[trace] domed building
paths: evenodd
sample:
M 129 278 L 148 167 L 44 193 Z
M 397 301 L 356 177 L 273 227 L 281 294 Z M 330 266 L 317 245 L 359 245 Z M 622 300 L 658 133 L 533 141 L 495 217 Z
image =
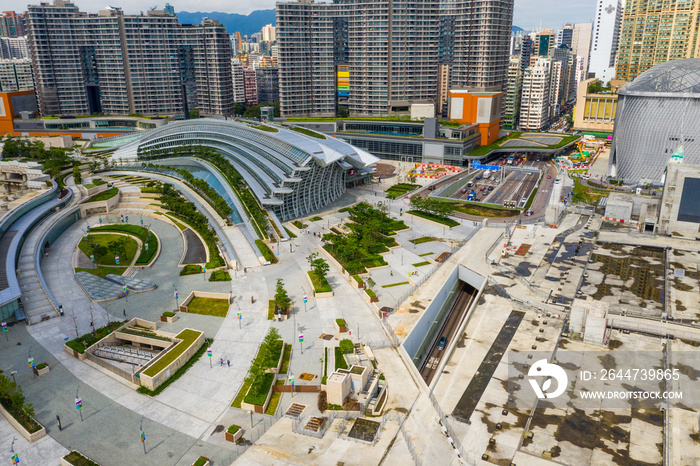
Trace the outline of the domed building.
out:
M 700 164 L 700 59 L 680 59 L 669 61 L 649 69 L 618 91 L 618 100 L 608 174 L 631 185 L 658 184 L 663 183 L 667 166 L 671 159 L 689 164 Z

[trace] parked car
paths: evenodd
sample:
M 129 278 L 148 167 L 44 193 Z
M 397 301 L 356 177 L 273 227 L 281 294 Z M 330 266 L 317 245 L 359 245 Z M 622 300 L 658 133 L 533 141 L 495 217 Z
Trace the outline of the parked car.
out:
M 532 216 L 534 213 L 534 211 L 530 210 L 528 211 L 526 211 L 524 215 L 527 216 Z
M 446 345 L 447 338 L 448 337 L 444 336 L 442 337 L 441 337 L 440 341 L 439 341 L 437 349 L 440 350 L 444 350 L 444 349 Z

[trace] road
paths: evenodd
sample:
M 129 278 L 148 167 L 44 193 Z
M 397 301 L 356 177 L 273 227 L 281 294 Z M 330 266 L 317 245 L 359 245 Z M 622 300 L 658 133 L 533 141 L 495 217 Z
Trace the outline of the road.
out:
M 444 321 L 436 339 L 431 348 L 424 366 L 420 372 L 427 385 L 429 385 L 436 373 L 442 359 L 446 352 L 443 348 L 441 351 L 438 347 L 440 339 L 444 336 L 447 338 L 445 348 L 452 342 L 458 329 L 458 325 L 467 309 L 469 308 L 477 293 L 477 290 L 466 283 L 462 282 L 453 305 Z

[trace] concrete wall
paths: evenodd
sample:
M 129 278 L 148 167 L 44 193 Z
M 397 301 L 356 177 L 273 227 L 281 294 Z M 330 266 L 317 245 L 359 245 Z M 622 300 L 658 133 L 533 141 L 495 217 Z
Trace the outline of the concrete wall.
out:
M 153 377 L 146 375 L 142 372 L 140 374 L 141 385 L 151 390 L 154 390 L 161 385 L 183 365 L 201 348 L 205 341 L 204 333 L 201 331 L 199 337 L 179 356 L 167 366 Z M 160 358 L 156 359 L 151 365 L 174 349 L 178 345 L 175 345 L 166 352 L 160 355 Z
M 46 429 L 42 426 L 40 430 L 34 433 L 30 433 L 0 404 L 0 412 L 8 421 L 24 438 L 30 442 L 33 442 L 45 436 L 46 436 Z
M 108 213 L 116 207 L 120 200 L 121 192 L 119 191 L 116 195 L 109 199 L 102 201 L 90 202 L 81 204 L 80 209 L 80 213 L 83 218 L 87 216 L 95 213 L 102 212 Z
M 410 357 L 414 358 L 420 347 L 433 322 L 446 301 L 453 293 L 459 277 L 459 270 L 461 266 L 457 266 L 445 281 L 443 286 L 423 313 L 422 317 L 416 324 L 411 332 L 403 343 L 404 348 Z

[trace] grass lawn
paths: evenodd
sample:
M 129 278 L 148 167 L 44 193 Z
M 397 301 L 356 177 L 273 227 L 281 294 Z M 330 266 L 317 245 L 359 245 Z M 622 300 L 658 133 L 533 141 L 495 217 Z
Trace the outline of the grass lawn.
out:
M 288 128 L 296 132 L 298 132 L 306 135 L 312 137 L 319 139 L 325 139 L 327 138 L 323 135 L 314 131 L 301 127 L 296 126 Z
M 79 245 L 80 250 L 84 252 L 89 258 L 92 253 L 90 249 L 96 246 L 103 246 L 106 248 L 110 242 L 125 240 L 124 248 L 126 253 L 120 255 L 120 265 L 125 264 L 130 264 L 133 259 L 138 247 L 137 243 L 133 238 L 126 236 L 106 233 L 104 234 L 94 234 L 90 233 L 88 236 L 90 240 L 88 245 L 84 237 L 80 240 Z M 104 254 L 100 255 L 95 255 L 95 264 L 100 265 L 116 265 L 115 260 L 115 253 L 108 251 Z
M 126 271 L 127 267 L 116 266 L 114 267 L 108 267 L 100 266 L 95 269 L 79 268 L 75 268 L 75 272 L 87 272 L 97 276 L 101 278 L 106 278 L 106 274 L 111 274 L 122 275 Z
M 482 217 L 506 218 L 519 215 L 520 211 L 517 209 L 512 209 L 490 205 L 486 205 L 476 202 L 461 200 L 434 198 L 441 202 L 445 202 L 450 204 L 453 210 L 466 214 Z
M 142 193 L 148 193 L 161 194 L 162 192 L 162 188 L 160 187 L 154 187 L 144 186 L 139 188 Z
M 418 256 L 420 257 L 424 257 L 429 256 L 434 254 L 434 252 L 430 252 L 426 253 L 420 254 Z
M 198 297 L 194 297 L 187 306 L 188 312 L 194 314 L 206 315 L 220 317 L 226 317 L 229 307 L 229 303 L 227 299 L 222 299 Z
M 277 263 L 279 261 L 275 255 L 270 249 L 266 243 L 259 239 L 255 239 L 255 244 L 257 245 L 266 261 L 273 263 Z
M 406 285 L 411 284 L 407 281 L 403 281 L 405 282 L 401 282 L 385 285 L 383 285 L 382 288 L 388 288 L 398 286 Z
M 268 392 L 275 378 L 275 373 L 266 373 L 263 378 L 258 394 L 252 393 L 252 387 L 246 395 L 243 401 L 250 404 L 261 406 L 263 405 L 267 397 Z
M 119 189 L 115 187 L 102 192 L 98 193 L 94 195 L 86 201 L 86 203 L 93 202 L 102 201 L 110 199 L 115 196 L 116 196 L 119 191 Z
M 189 329 L 185 329 L 176 336 L 176 338 L 183 340 L 160 358 L 152 365 L 146 369 L 143 373 L 148 376 L 153 377 L 163 370 L 190 347 L 202 333 L 202 332 Z
M 241 388 L 235 398 L 231 406 L 235 408 L 241 408 L 241 404 L 250 386 L 248 383 L 244 382 Z
M 202 267 L 200 265 L 194 264 L 186 264 L 182 269 L 179 274 L 181 276 L 196 274 L 203 273 L 202 271 Z
M 579 202 L 584 203 L 590 205 L 597 205 L 601 197 L 607 197 L 609 193 L 606 191 L 600 190 L 593 188 L 589 188 L 580 183 L 578 179 L 575 179 L 575 184 L 572 196 L 572 202 Z
M 197 351 L 194 355 L 162 384 L 154 390 L 150 390 L 143 386 L 139 387 L 137 392 L 151 396 L 156 396 L 179 378 L 202 357 L 207 348 L 212 344 L 213 340 L 211 339 L 206 339 L 204 344 Z
M 348 368 L 347 364 L 344 359 L 343 354 L 339 347 L 335 347 L 335 368 L 336 370 L 341 369 L 346 369 Z
M 297 236 L 287 228 L 285 226 L 284 229 L 290 238 L 296 238 Z
M 86 189 L 90 189 L 96 187 L 96 185 L 91 183 L 87 183 L 89 184 L 83 184 L 83 185 Z
M 298 220 L 291 223 L 300 230 L 308 227 L 308 224 L 305 224 Z
M 284 351 L 283 358 L 279 374 L 287 374 L 290 360 L 291 356 L 292 345 L 286 345 Z
M 439 241 L 439 239 L 438 238 L 425 236 L 426 237 L 421 237 L 413 239 L 410 240 L 411 243 L 416 244 L 420 244 L 428 242 Z
M 143 247 L 135 265 L 145 265 L 150 263 L 158 248 L 158 241 L 154 233 L 149 236 L 149 232 L 147 228 L 136 225 L 124 225 L 119 224 L 115 225 L 110 225 L 98 226 L 91 228 L 92 231 L 105 232 L 120 232 L 132 235 L 137 237 L 143 242 Z M 149 250 L 146 252 L 145 245 L 147 242 L 149 246 Z
M 307 273 L 311 280 L 313 284 L 315 292 L 318 293 L 331 292 L 332 289 L 326 278 L 319 279 L 314 271 L 308 271 Z
M 213 272 L 212 272 L 210 276 L 209 281 L 230 281 L 232 280 L 228 271 L 224 270 L 217 270 Z
M 420 262 L 412 264 L 413 267 L 419 267 L 427 265 L 430 265 L 430 262 L 428 261 L 423 261 L 421 262 Z
M 426 219 L 442 224 L 447 226 L 452 227 L 460 225 L 460 223 L 447 217 L 443 217 L 434 215 L 429 213 L 416 211 L 411 209 L 408 213 Z
M 278 406 L 281 396 L 282 392 L 273 392 L 271 396 L 270 401 L 267 408 L 265 412 L 265 414 L 269 415 L 274 416 Z
M 182 231 L 186 230 L 188 227 L 180 221 L 171 215 L 165 214 L 169 219 L 173 221 L 178 228 Z
M 274 320 L 274 316 L 275 302 L 274 300 L 269 300 L 268 307 L 268 320 Z
M 387 195 L 387 197 L 394 199 L 400 196 L 402 196 L 411 191 L 419 187 L 419 184 L 400 183 L 392 186 L 388 188 L 385 192 Z
M 64 459 L 74 466 L 99 466 L 98 463 L 93 462 L 83 455 L 76 451 L 71 451 L 68 455 L 64 456 Z
M 322 220 L 322 217 L 318 216 L 314 216 L 314 217 L 309 218 L 309 221 L 314 222 Z

